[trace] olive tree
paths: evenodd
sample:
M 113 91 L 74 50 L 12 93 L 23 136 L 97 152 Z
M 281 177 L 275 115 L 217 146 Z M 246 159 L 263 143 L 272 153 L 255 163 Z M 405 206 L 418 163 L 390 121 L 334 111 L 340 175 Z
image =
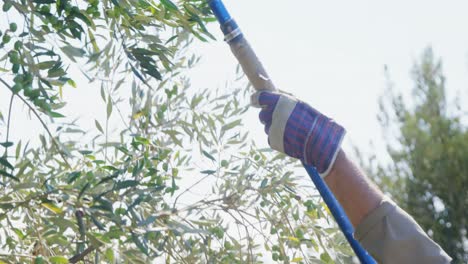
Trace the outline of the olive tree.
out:
M 205 28 L 213 19 L 205 1 L 193 0 L 170 1 L 136 0 L 4 0 L 3 7 L 0 80 L 2 93 L 11 95 L 10 104 L 0 112 L 0 134 L 3 153 L 0 159 L 0 263 L 90 263 L 146 263 L 151 262 L 184 263 L 250 263 L 274 260 L 286 263 L 341 262 L 348 260 L 350 252 L 343 237 L 329 221 L 329 214 L 315 192 L 295 175 L 296 162 L 268 149 L 258 149 L 242 125 L 242 117 L 248 108 L 245 98 L 248 92 L 239 81 L 227 91 L 217 89 L 203 90 L 192 88 L 185 72 L 196 65 L 197 57 L 188 51 L 194 40 L 207 41 L 215 38 Z M 90 85 L 98 89 L 105 106 L 106 120 L 95 120 L 95 128 L 85 131 L 71 116 L 64 117 L 63 110 L 67 108 L 63 95 L 65 89 Z M 14 119 L 11 109 L 14 104 L 23 104 L 33 119 L 39 120 L 42 127 L 36 144 L 9 140 L 15 131 L 10 129 Z
M 408 98 L 397 92 L 391 81 L 385 94 L 380 101 L 381 111 L 379 115 L 379 120 L 385 132 L 387 143 L 387 151 L 392 160 L 391 164 L 383 164 L 375 161 L 365 162 L 365 166 L 381 188 L 391 195 L 407 212 L 411 214 L 429 235 L 454 259 L 454 263 L 466 263 L 468 259 L 466 244 L 467 238 L 467 226 L 466 209 L 468 205 L 468 198 L 466 188 L 468 181 L 468 132 L 467 127 L 463 120 L 464 114 L 460 103 L 455 100 L 451 102 L 446 91 L 446 79 L 443 73 L 442 63 L 429 47 L 415 64 L 412 73 L 414 84 L 412 91 L 412 97 Z

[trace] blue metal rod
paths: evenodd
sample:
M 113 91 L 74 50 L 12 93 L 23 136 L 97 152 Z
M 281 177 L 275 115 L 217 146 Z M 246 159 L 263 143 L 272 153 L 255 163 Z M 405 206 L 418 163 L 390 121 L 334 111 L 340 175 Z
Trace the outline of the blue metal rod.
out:
M 339 226 L 350 245 L 361 263 L 366 263 L 372 264 L 377 263 L 359 243 L 354 237 L 354 229 L 347 216 L 343 209 L 334 196 L 331 191 L 320 176 L 315 168 L 311 166 L 303 164 L 303 165 L 320 194 Z
M 210 7 L 220 24 L 223 25 L 231 19 L 233 19 L 232 18 L 227 10 L 225 6 L 221 0 L 208 0 Z
M 314 167 L 310 166 L 304 165 L 305 168 L 330 211 L 337 222 L 339 226 L 361 263 L 368 264 L 375 264 L 376 262 L 353 237 L 354 230 L 349 220 L 344 211 L 328 187 L 318 173 Z M 232 18 L 221 0 L 208 0 L 209 5 L 220 24 L 225 35 L 228 36 L 239 30 L 237 25 Z M 252 50 L 251 56 L 256 58 L 246 62 L 257 61 L 258 60 Z M 232 37 L 228 42 L 231 45 L 235 45 Z M 242 36 L 241 32 L 239 31 L 236 36 Z M 242 67 L 245 69 L 249 69 L 249 67 Z M 248 76 L 249 72 L 245 72 Z

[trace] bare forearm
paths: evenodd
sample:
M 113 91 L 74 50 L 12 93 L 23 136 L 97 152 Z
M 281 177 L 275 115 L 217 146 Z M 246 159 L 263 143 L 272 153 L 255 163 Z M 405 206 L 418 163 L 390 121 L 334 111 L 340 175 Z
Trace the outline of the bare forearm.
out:
M 370 181 L 365 175 L 346 155 L 342 149 L 340 151 L 329 175 L 325 177 L 325 181 L 336 197 L 344 209 L 354 227 L 355 227 L 373 210 L 378 207 L 384 196 Z
M 329 175 L 325 177 L 326 183 L 338 199 L 356 230 L 355 236 L 369 253 L 373 255 L 379 263 L 450 263 L 451 259 L 436 243 L 429 238 L 413 218 L 393 203 L 386 199 L 380 191 L 352 161 L 346 157 L 344 151 L 340 151 Z

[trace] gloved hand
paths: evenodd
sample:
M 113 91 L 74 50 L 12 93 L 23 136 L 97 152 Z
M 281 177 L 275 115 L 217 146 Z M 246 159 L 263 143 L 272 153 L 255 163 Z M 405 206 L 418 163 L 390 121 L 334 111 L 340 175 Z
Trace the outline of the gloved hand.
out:
M 271 147 L 292 157 L 300 159 L 304 164 L 314 166 L 323 178 L 329 174 L 340 148 L 342 140 L 346 132 L 343 127 L 336 123 L 331 119 L 325 116 L 307 104 L 289 95 L 279 92 L 265 91 L 257 92 L 251 96 L 251 102 L 252 106 L 262 108 L 259 116 L 261 121 L 265 126 L 265 131 L 268 135 L 268 141 Z

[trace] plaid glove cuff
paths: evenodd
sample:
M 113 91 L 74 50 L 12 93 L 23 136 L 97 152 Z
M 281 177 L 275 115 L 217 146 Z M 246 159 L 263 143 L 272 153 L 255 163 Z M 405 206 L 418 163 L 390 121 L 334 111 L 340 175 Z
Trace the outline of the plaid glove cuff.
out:
M 305 164 L 312 165 L 316 168 L 320 175 L 324 177 L 329 173 L 335 161 L 343 140 L 346 133 L 345 129 L 331 119 L 321 114 L 320 114 L 315 121 L 315 125 L 310 128 L 310 131 L 305 143 L 303 160 Z

